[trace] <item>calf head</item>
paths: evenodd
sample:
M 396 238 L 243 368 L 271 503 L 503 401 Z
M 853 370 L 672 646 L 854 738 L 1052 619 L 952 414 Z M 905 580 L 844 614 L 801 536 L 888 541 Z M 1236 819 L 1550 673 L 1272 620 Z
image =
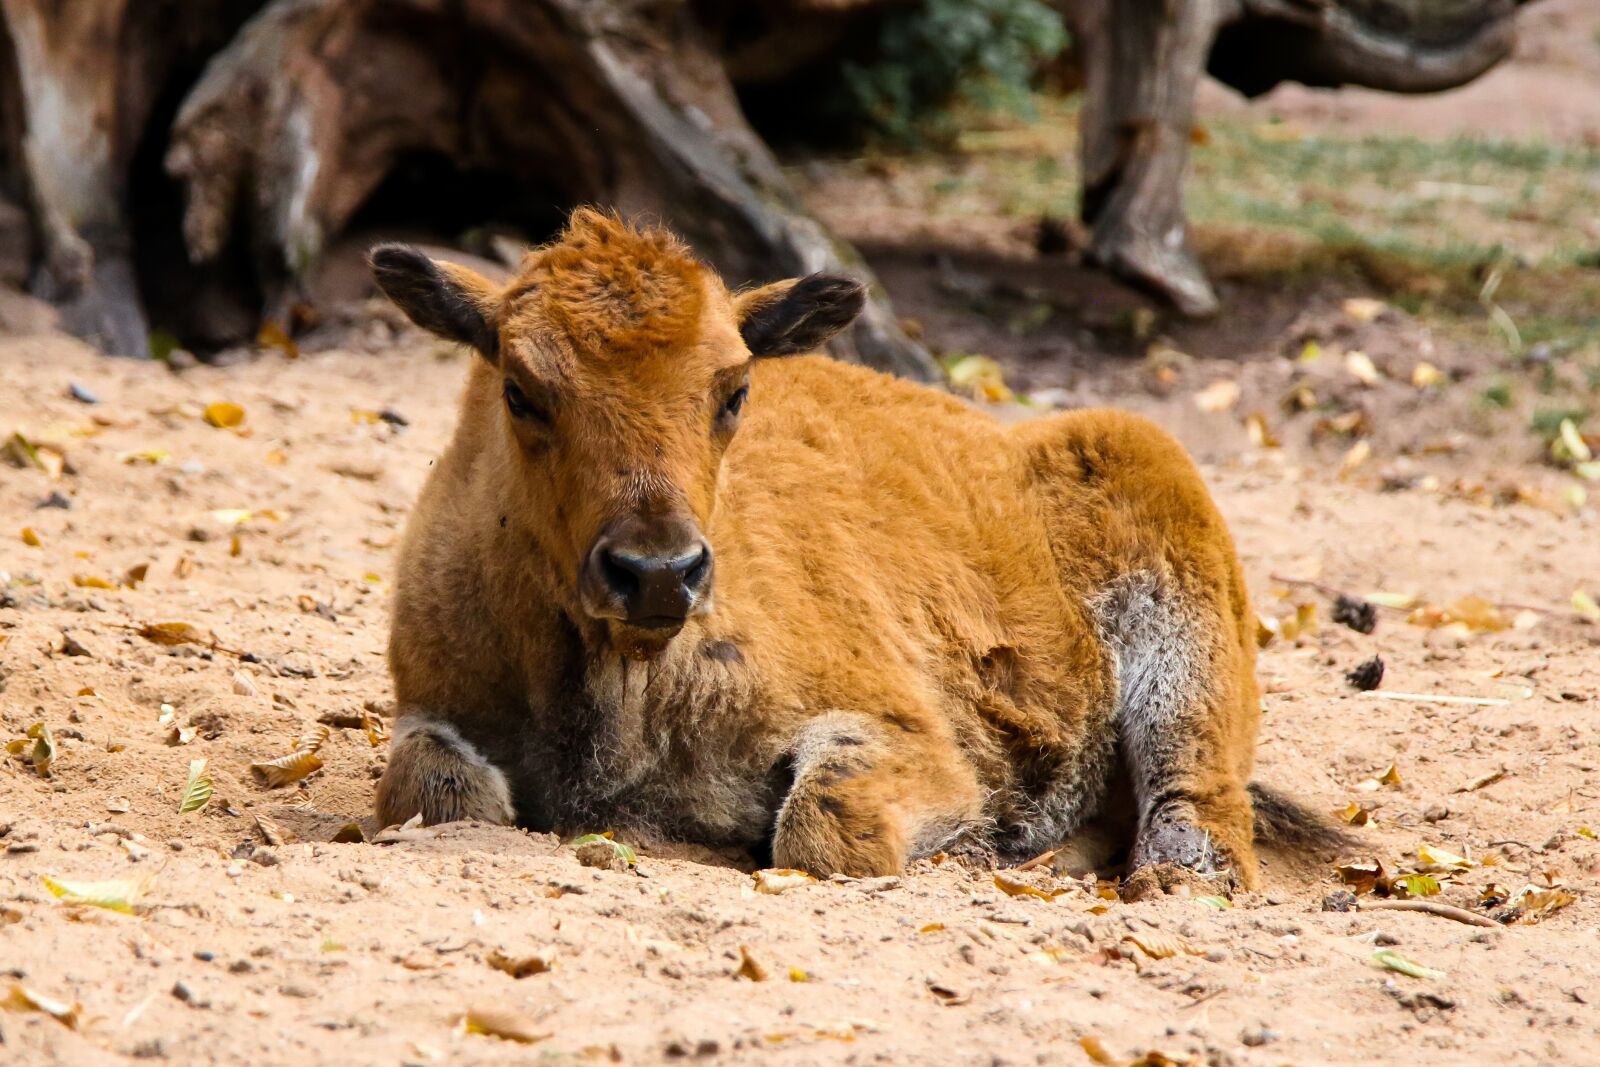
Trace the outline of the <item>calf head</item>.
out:
M 374 248 L 369 259 L 379 286 L 415 323 L 443 337 L 470 345 L 482 356 L 464 415 L 486 433 L 500 523 L 517 529 L 550 577 L 550 594 L 587 636 L 640 659 L 660 653 L 691 617 L 713 611 L 714 550 L 707 538 L 721 464 L 750 396 L 750 360 L 813 350 L 849 324 L 862 308 L 863 288 L 847 278 L 817 274 L 735 294 L 670 232 L 632 227 L 615 216 L 581 208 L 556 240 L 529 253 L 510 284 L 501 287 L 464 267 L 433 261 L 412 247 L 389 244 Z

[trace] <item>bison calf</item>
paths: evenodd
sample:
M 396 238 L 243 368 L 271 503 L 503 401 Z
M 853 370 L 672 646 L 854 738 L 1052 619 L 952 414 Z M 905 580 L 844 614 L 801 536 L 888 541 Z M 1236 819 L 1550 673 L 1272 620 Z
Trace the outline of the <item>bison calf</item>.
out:
M 1182 869 L 1256 883 L 1250 774 L 1258 718 L 1253 617 L 1228 531 L 1181 447 L 1150 422 L 1113 411 L 1077 412 L 1006 428 L 943 393 L 810 354 L 858 314 L 863 290 L 848 279 L 820 274 L 733 294 L 672 235 L 581 209 L 557 240 L 530 253 L 507 287 L 395 244 L 375 248 L 370 261 L 381 288 L 421 327 L 476 348 L 454 440 L 431 474 L 408 527 L 398 576 L 390 655 L 400 716 L 376 804 L 384 821 L 478 819 L 563 831 L 625 825 L 709 843 L 769 846 L 778 866 L 861 875 L 898 872 L 908 859 L 960 844 L 1024 854 L 1055 846 L 1115 795 L 1130 795 L 1138 813 L 1129 867 L 1157 885 Z

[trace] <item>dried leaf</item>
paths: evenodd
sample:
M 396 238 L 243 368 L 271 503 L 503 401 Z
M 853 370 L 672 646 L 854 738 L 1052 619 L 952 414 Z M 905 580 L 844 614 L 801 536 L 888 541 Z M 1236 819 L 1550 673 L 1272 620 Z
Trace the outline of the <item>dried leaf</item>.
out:
M 1414 366 L 1410 381 L 1414 387 L 1421 389 L 1443 384 L 1447 379 L 1445 374 L 1439 368 L 1425 361 L 1420 361 Z
M 1195 394 L 1194 403 L 1201 412 L 1218 413 L 1229 410 L 1237 404 L 1241 391 L 1237 382 L 1231 380 L 1223 379 L 1215 382 Z
M 754 982 L 763 982 L 768 980 L 769 976 L 765 968 L 755 960 L 748 950 L 747 946 L 741 943 L 739 947 L 740 959 L 740 965 L 734 974 L 734 978 L 744 978 Z
M 997 873 L 993 879 L 995 886 L 1007 895 L 1012 897 L 1025 896 L 1051 901 L 1069 891 L 1065 889 L 1049 891 L 1044 890 Z
M 816 884 L 817 879 L 805 871 L 793 869 L 763 869 L 753 873 L 757 893 L 776 895 L 795 888 Z
M 256 340 L 257 347 L 275 348 L 282 352 L 285 358 L 292 360 L 297 359 L 299 355 L 298 345 L 280 323 L 268 319 L 260 327 Z
M 1533 924 L 1541 921 L 1556 911 L 1574 902 L 1577 898 L 1572 894 L 1559 888 L 1539 889 L 1528 885 L 1511 901 L 1517 912 L 1515 922 L 1519 924 Z
M 209 645 L 211 641 L 208 635 L 191 624 L 183 622 L 146 623 L 137 630 L 140 636 L 154 643 L 166 646 L 174 646 L 186 644 L 198 644 Z
M 517 979 L 552 971 L 557 954 L 555 948 L 543 948 L 531 954 L 513 957 L 498 950 L 491 951 L 486 958 L 488 965 Z
M 123 464 L 138 465 L 162 465 L 168 463 L 171 458 L 170 452 L 163 448 L 148 448 L 125 451 L 119 454 L 118 458 Z
M 791 982 L 808 982 L 812 980 L 810 975 L 803 969 L 796 967 L 790 967 L 788 970 L 788 976 Z
M 1369 808 L 1355 802 L 1351 802 L 1344 808 L 1334 809 L 1333 813 L 1334 817 L 1349 825 L 1361 827 L 1369 825 L 1373 820 L 1375 809 Z
M 1579 615 L 1592 620 L 1600 621 L 1600 605 L 1585 591 L 1581 589 L 1572 593 L 1571 604 L 1573 608 Z
M 205 406 L 203 413 L 204 420 L 213 427 L 228 429 L 236 428 L 244 422 L 246 415 L 245 408 L 235 403 L 224 401 L 216 401 Z
M 1254 447 L 1272 449 L 1281 447 L 1281 441 L 1272 431 L 1264 415 L 1258 412 L 1248 415 L 1245 420 L 1245 425 L 1250 441 Z
M 1558 439 L 1565 452 L 1564 458 L 1577 462 L 1588 462 L 1594 459 L 1593 452 L 1571 418 L 1565 418 L 1561 420 L 1558 432 Z
M 1227 910 L 1233 907 L 1233 902 L 1226 897 L 1218 895 L 1207 895 L 1194 898 L 1195 902 L 1214 910 Z
M 6 997 L 0 1004 L 8 1010 L 18 1012 L 38 1011 L 50 1016 L 70 1029 L 77 1030 L 83 1007 L 78 1003 L 69 1003 L 45 996 L 18 983 L 13 983 Z
M 1470 859 L 1452 853 L 1447 850 L 1427 845 L 1421 845 L 1418 849 L 1418 856 L 1420 861 L 1424 866 L 1459 870 L 1468 868 L 1474 865 Z
M 1354 350 L 1345 354 L 1344 364 L 1346 371 L 1364 385 L 1370 386 L 1376 384 L 1381 375 L 1370 357 L 1362 351 Z
M 311 752 L 297 751 L 271 760 L 252 763 L 250 769 L 253 776 L 259 784 L 273 788 L 301 780 L 322 767 L 323 763 L 318 756 Z
M 93 588 L 107 590 L 113 590 L 117 588 L 116 584 L 106 579 L 96 576 L 79 573 L 75 573 L 72 577 L 72 584 L 79 588 Z
M 1352 892 L 1358 894 L 1375 892 L 1380 886 L 1386 887 L 1388 882 L 1382 863 L 1375 861 L 1366 861 L 1339 865 L 1335 869 L 1344 884 L 1350 888 Z
M 926 987 L 939 1003 L 945 1006 L 955 1006 L 964 1004 L 971 1000 L 971 994 L 942 981 L 933 979 L 926 979 Z
M 121 584 L 125 587 L 131 589 L 135 588 L 147 578 L 150 563 L 140 563 L 128 569 L 121 580 Z
M 1408 610 L 1415 606 L 1417 599 L 1416 595 L 1412 594 L 1384 591 L 1377 591 L 1366 594 L 1364 599 L 1376 605 L 1401 610 Z
M 1372 450 L 1370 444 L 1365 439 L 1355 443 L 1343 456 L 1340 463 L 1340 472 L 1341 476 L 1352 472 L 1366 463 L 1370 458 Z
M 86 882 L 60 880 L 47 876 L 41 876 L 41 880 L 47 889 L 65 905 L 76 906 L 91 906 L 128 914 L 132 914 L 139 899 L 153 887 L 156 875 L 147 875 L 141 878 Z
M 294 751 L 316 754 L 331 734 L 328 725 L 318 723 L 312 726 L 298 739 L 294 747 Z
M 255 818 L 256 826 L 265 843 L 271 846 L 282 846 L 286 841 L 286 837 L 281 827 L 265 815 L 257 814 Z
M 1380 966 L 1419 979 L 1440 979 L 1445 977 L 1444 972 L 1429 968 L 1409 959 L 1392 949 L 1381 949 L 1373 953 L 1372 960 Z
M 202 810 L 212 797 L 213 789 L 212 779 L 206 774 L 207 760 L 202 758 L 190 761 L 187 780 L 178 809 L 179 814 L 188 814 Z
M 1122 939 L 1121 944 L 1131 944 L 1153 959 L 1166 959 L 1185 954 L 1190 955 L 1204 955 L 1206 950 L 1192 945 L 1184 939 L 1172 934 L 1156 930 L 1145 930 L 1125 935 Z
M 49 778 L 56 758 L 57 752 L 51 731 L 47 725 L 41 722 L 29 726 L 26 731 L 26 736 L 34 742 L 29 757 L 37 773 L 42 777 Z
M 535 1031 L 531 1021 L 520 1013 L 502 1008 L 481 1007 L 467 1010 L 458 1020 L 462 1032 L 495 1037 L 523 1044 L 533 1044 L 549 1038 L 552 1033 Z
M 1503 765 L 1497 769 L 1476 778 L 1453 791 L 1457 793 L 1462 793 L 1476 791 L 1501 780 L 1509 774 L 1508 769 Z
M 945 368 L 949 382 L 955 388 L 978 399 L 993 403 L 1001 403 L 1012 399 L 1013 393 L 1005 383 L 1003 370 L 999 363 L 991 358 L 983 355 L 963 354 L 946 361 Z
M 20 538 L 24 544 L 33 547 L 42 547 L 42 540 L 34 529 L 30 527 L 22 527 L 20 533 Z
M 374 748 L 378 747 L 388 740 L 385 724 L 381 716 L 363 707 L 360 716 L 360 724 L 366 735 L 370 746 Z

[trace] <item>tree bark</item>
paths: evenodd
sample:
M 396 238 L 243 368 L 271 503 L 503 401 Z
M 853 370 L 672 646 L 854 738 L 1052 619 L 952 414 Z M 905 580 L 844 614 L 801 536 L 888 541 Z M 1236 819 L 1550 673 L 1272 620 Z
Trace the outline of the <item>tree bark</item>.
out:
M 609 0 L 273 0 L 211 63 L 175 122 L 166 166 L 186 189 L 185 235 L 191 257 L 207 262 L 237 238 L 240 217 L 260 266 L 269 317 L 281 317 L 303 292 L 312 264 L 404 154 L 423 150 L 447 155 L 462 166 L 492 168 L 542 188 L 553 186 L 568 204 L 599 201 L 629 214 L 651 213 L 687 236 L 733 284 L 830 269 L 843 270 L 872 284 L 873 297 L 855 329 L 836 344 L 836 355 L 925 380 L 936 375 L 930 356 L 904 334 L 865 264 L 804 211 L 769 151 L 745 123 L 716 53 L 685 3 Z
M 1218 26 L 1237 12 L 1237 0 L 1085 0 L 1078 9 L 1086 92 L 1081 121 L 1083 188 L 1081 216 L 1092 229 L 1089 257 L 1116 274 L 1167 296 L 1185 315 L 1207 315 L 1216 312 L 1219 303 L 1189 244 L 1181 197 L 1194 116 L 1195 91 Z

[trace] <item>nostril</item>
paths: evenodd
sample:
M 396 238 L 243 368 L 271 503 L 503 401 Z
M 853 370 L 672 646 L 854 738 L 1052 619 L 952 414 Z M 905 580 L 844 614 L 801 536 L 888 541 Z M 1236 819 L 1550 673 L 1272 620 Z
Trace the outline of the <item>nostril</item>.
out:
M 603 549 L 599 554 L 599 562 L 602 575 L 608 587 L 625 601 L 631 600 L 638 594 L 640 586 L 640 577 L 633 560 L 629 557 L 616 554 L 608 549 Z
M 694 592 L 703 586 L 709 574 L 712 557 L 709 546 L 701 545 L 698 555 L 692 561 L 683 576 L 682 581 L 685 587 Z

